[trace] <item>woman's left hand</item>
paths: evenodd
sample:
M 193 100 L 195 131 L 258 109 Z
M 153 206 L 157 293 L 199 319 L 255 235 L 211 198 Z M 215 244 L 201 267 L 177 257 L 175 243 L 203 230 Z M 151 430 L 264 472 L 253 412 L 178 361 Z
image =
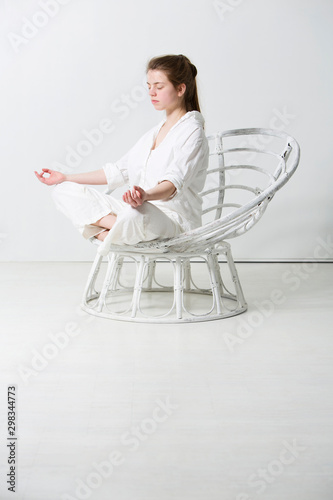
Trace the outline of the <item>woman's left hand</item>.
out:
M 146 193 L 141 187 L 137 186 L 133 186 L 132 190 L 130 190 L 126 191 L 123 195 L 123 201 L 129 204 L 133 207 L 135 208 L 141 205 L 145 202 L 147 198 L 147 194 Z

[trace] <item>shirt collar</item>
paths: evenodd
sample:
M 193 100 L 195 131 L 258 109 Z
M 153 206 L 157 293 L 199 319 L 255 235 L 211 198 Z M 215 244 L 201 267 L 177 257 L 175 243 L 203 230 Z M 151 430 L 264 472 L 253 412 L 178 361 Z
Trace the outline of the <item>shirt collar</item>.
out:
M 171 128 L 170 131 L 176 127 L 178 125 L 184 121 L 191 119 L 193 119 L 198 122 L 199 122 L 201 126 L 203 126 L 205 122 L 203 116 L 200 111 L 192 110 L 194 111 L 189 111 L 184 114 Z M 166 117 L 158 124 L 157 129 L 159 130 L 166 121 Z

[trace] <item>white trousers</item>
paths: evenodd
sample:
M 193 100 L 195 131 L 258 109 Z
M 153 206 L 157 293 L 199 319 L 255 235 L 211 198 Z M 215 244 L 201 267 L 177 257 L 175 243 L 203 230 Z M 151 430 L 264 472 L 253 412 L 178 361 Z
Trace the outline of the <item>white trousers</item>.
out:
M 110 213 L 117 216 L 116 221 L 104 242 L 104 254 L 110 244 L 124 244 L 133 245 L 139 242 L 152 240 L 160 238 L 167 238 L 176 236 L 182 232 L 181 226 L 152 203 L 146 202 L 135 208 L 124 202 L 90 187 L 72 182 L 67 181 L 53 187 L 52 195 L 57 208 L 68 217 L 84 237 L 88 239 L 105 230 L 92 224 Z

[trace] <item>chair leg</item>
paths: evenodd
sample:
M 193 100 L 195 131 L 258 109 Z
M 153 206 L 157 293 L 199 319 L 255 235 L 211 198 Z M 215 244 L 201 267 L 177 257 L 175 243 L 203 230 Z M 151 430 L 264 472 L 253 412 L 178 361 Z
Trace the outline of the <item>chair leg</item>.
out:
M 183 280 L 182 273 L 183 275 L 182 268 L 183 264 L 182 259 L 181 257 L 177 257 L 175 261 L 176 269 L 175 268 L 174 286 L 174 290 L 176 307 L 176 311 L 177 319 L 181 319 L 182 317 L 182 309 L 183 287 Z
M 226 249 L 225 253 L 228 265 L 234 284 L 236 292 L 237 299 L 240 306 L 243 310 L 247 310 L 247 305 L 243 292 L 238 275 L 238 274 L 232 255 L 230 246 L 229 245 Z
M 146 290 L 148 291 L 152 289 L 153 281 L 155 275 L 156 261 L 157 260 L 152 260 L 154 261 L 149 261 L 148 266 L 147 286 Z
M 100 268 L 101 262 L 103 258 L 104 257 L 98 254 L 97 254 L 94 261 L 89 274 L 84 291 L 83 297 L 83 301 L 84 305 L 87 305 L 87 302 L 95 296 L 95 297 L 99 296 L 97 292 L 94 292 L 94 288 L 95 284 Z
M 207 253 L 207 259 L 210 279 L 212 292 L 215 300 L 216 306 L 217 314 L 222 314 L 222 299 L 220 291 L 220 281 L 221 283 L 220 274 L 220 270 L 216 266 L 216 262 L 211 252 Z
M 136 315 L 139 305 L 140 297 L 143 286 L 143 281 L 145 265 L 145 256 L 141 255 L 140 259 L 139 268 L 137 272 L 135 284 L 133 293 L 131 317 L 134 318 Z
M 190 291 L 191 287 L 191 272 L 190 259 L 184 259 L 183 267 L 184 271 L 185 288 L 184 290 L 185 292 Z
M 123 263 L 124 259 L 125 258 L 121 257 L 117 259 L 117 261 L 114 275 L 114 279 L 112 282 L 112 286 L 111 290 L 113 291 L 116 290 L 117 285 L 119 282 L 119 278 Z
M 215 274 L 219 291 L 220 297 L 223 297 L 224 289 L 223 279 L 222 278 L 219 264 L 218 257 L 218 253 L 216 252 L 212 252 L 211 256 L 214 264 Z
M 108 256 L 109 261 L 107 270 L 103 284 L 100 294 L 97 306 L 96 307 L 96 311 L 101 312 L 105 304 L 105 299 L 108 291 L 110 287 L 111 286 L 115 276 L 115 268 L 117 264 L 118 259 L 116 255 L 112 252 L 111 256 L 112 257 Z

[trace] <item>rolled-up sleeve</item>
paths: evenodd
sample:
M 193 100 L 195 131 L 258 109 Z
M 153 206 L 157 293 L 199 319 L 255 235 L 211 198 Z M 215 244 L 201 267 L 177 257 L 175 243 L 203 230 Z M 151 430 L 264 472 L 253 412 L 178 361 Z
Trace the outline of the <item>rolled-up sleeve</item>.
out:
M 102 167 L 104 171 L 106 177 L 108 188 L 109 190 L 113 190 L 124 185 L 128 183 L 128 170 L 127 166 L 129 153 L 126 153 L 121 159 L 116 162 L 112 163 L 107 163 Z
M 173 183 L 176 189 L 176 190 L 170 198 L 178 197 L 184 189 L 186 187 L 191 184 L 193 180 L 207 169 L 208 149 L 207 139 L 201 135 L 199 131 L 195 131 L 181 146 L 175 148 L 173 158 L 162 177 L 158 182 L 160 183 L 167 180 Z

